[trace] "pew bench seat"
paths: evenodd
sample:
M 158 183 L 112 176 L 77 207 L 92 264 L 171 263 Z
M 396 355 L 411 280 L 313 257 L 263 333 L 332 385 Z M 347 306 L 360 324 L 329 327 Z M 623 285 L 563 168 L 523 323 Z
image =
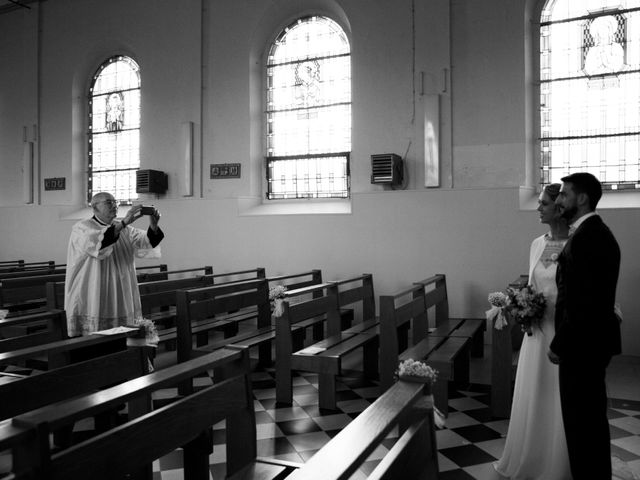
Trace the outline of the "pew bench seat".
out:
M 484 353 L 484 332 L 486 329 L 486 321 L 483 319 L 447 319 L 434 328 L 429 330 L 429 335 L 436 336 L 470 338 L 470 353 L 472 357 L 483 357 Z
M 362 348 L 364 377 L 377 378 L 378 368 L 379 324 L 375 316 L 372 275 L 365 274 L 358 277 L 307 287 L 286 292 L 283 315 L 276 320 L 276 397 L 278 402 L 288 404 L 292 403 L 292 392 L 291 375 L 292 370 L 302 370 L 318 374 L 319 408 L 336 410 L 336 377 L 343 375 L 342 361 L 349 354 Z M 314 321 L 319 318 L 326 319 L 327 327 L 327 337 L 303 348 L 294 337 L 295 329 L 309 321 Z M 343 307 L 362 302 L 363 321 L 352 326 L 352 317 L 345 323 L 343 315 L 353 315 L 353 309 Z M 311 293 L 312 298 L 305 301 L 297 300 Z
M 381 315 L 381 382 L 384 389 L 391 385 L 398 363 L 409 358 L 425 362 L 437 370 L 439 379 L 434 390 L 435 406 L 446 416 L 448 412 L 448 384 L 450 380 L 462 386 L 469 382 L 469 367 L 472 344 L 477 354 L 481 352 L 476 342 L 483 341 L 484 322 L 476 320 L 454 319 L 449 318 L 446 279 L 444 275 L 438 274 L 420 282 L 415 282 L 413 286 L 394 295 L 380 296 Z M 435 328 L 429 330 L 428 313 L 435 309 Z M 412 345 L 408 344 L 408 332 L 411 328 L 413 335 Z
M 399 356 L 399 362 L 409 359 L 424 361 L 438 371 L 438 379 L 433 388 L 434 401 L 436 406 L 444 415 L 448 415 L 448 386 L 449 380 L 465 386 L 469 381 L 469 340 L 464 337 L 441 337 L 430 335 L 402 352 Z
M 152 478 L 151 464 L 154 460 L 178 448 L 183 449 L 183 477 L 192 480 L 210 479 L 209 457 L 213 448 L 211 426 L 226 419 L 226 464 L 227 478 L 239 479 L 244 478 L 283 479 L 300 464 L 272 459 L 264 461 L 256 456 L 256 429 L 250 378 L 248 352 L 244 349 L 227 348 L 153 373 L 101 391 L 14 417 L 6 438 L 0 441 L 12 449 L 15 470 L 25 470 L 37 476 L 45 471 L 50 479 L 72 480 L 89 478 L 109 480 L 130 474 L 132 478 Z M 47 439 L 49 432 L 62 426 L 113 408 L 125 402 L 129 403 L 128 422 L 85 440 L 71 448 L 56 452 L 49 449 Z M 225 367 L 231 376 L 199 391 L 193 392 L 159 409 L 151 410 L 148 398 L 153 391 L 189 381 L 201 373 Z
M 346 355 L 363 348 L 363 372 L 365 377 L 375 377 L 377 373 L 377 353 L 379 342 L 379 333 L 378 328 L 375 324 L 367 330 L 347 332 L 342 332 L 327 338 L 292 354 L 291 359 L 291 369 L 318 373 L 319 408 L 337 410 L 336 399 L 336 386 L 335 377 L 343 375 L 342 360 Z

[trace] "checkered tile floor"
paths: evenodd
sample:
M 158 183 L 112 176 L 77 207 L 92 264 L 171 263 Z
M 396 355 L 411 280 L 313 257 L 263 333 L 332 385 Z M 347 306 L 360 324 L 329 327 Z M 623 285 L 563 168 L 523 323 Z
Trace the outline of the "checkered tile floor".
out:
M 292 406 L 283 407 L 276 404 L 274 370 L 268 369 L 252 373 L 257 429 L 257 452 L 259 456 L 304 463 L 309 458 L 379 396 L 379 388 L 377 383 L 362 379 L 343 377 L 338 386 L 338 411 L 322 411 L 317 406 L 317 375 L 301 373 L 294 376 L 294 394 Z M 490 385 L 471 384 L 462 389 L 450 389 L 449 407 L 450 411 L 445 427 L 436 432 L 439 457 L 440 480 L 476 479 L 481 480 L 498 480 L 502 478 L 494 471 L 492 464 L 502 453 L 509 420 L 492 418 L 490 411 Z M 640 401 L 611 399 L 609 413 L 612 442 L 612 455 L 623 467 L 640 475 Z M 177 480 L 182 478 L 180 450 L 154 462 L 154 480 Z M 224 478 L 225 468 L 224 422 L 214 426 L 214 451 L 210 458 L 212 478 Z M 354 478 L 366 478 L 398 437 L 393 432 L 372 455 Z M 208 378 L 198 380 L 203 385 L 209 384 Z
M 317 375 L 302 373 L 294 375 L 294 393 L 292 406 L 276 405 L 274 369 L 259 369 L 252 374 L 257 428 L 257 452 L 259 456 L 298 462 L 305 462 L 354 418 L 376 399 L 380 392 L 377 383 L 357 377 L 342 377 L 338 385 L 338 411 L 320 410 L 317 405 Z M 483 383 L 473 383 L 459 390 L 450 385 L 449 412 L 445 428 L 436 431 L 440 480 L 501 480 L 491 465 L 502 453 L 509 420 L 493 418 L 490 412 L 490 386 Z M 640 479 L 640 399 L 627 400 L 611 398 L 609 412 L 613 464 L 621 474 L 613 479 Z M 182 452 L 178 450 L 154 462 L 154 480 L 182 480 Z M 210 458 L 212 479 L 225 478 L 225 426 L 222 422 L 214 426 L 214 451 Z M 353 478 L 366 478 L 398 437 L 393 431 Z M 75 425 L 75 442 L 85 437 L 93 427 L 91 419 Z M 158 405 L 177 394 L 174 388 L 156 392 L 154 399 Z M 209 376 L 195 379 L 196 386 L 206 386 L 212 384 Z M 28 375 L 34 371 L 10 367 L 6 372 Z M 484 359 L 475 367 L 483 370 L 486 378 L 488 359 Z M 474 375 L 472 366 L 472 380 L 479 375 Z

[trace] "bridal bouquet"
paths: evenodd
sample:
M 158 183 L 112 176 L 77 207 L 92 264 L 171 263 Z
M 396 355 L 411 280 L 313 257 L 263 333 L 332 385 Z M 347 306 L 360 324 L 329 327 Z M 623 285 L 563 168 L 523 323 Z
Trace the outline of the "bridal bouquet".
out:
M 533 327 L 538 326 L 544 314 L 546 306 L 546 300 L 543 294 L 536 291 L 530 284 L 522 288 L 518 289 L 508 287 L 506 293 L 498 292 L 490 293 L 488 299 L 493 308 L 486 312 L 487 319 L 494 321 L 494 327 L 500 331 L 508 322 L 507 317 L 513 318 L 516 323 L 520 325 L 522 331 L 531 337 Z
M 286 288 L 284 285 L 277 285 L 269 288 L 269 298 L 271 302 L 272 306 L 273 314 L 276 318 L 283 314 L 283 304 L 285 296 Z

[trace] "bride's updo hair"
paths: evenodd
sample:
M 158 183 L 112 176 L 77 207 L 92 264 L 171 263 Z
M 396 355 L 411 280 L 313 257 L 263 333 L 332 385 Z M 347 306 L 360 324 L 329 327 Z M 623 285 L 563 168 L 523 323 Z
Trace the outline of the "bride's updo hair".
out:
M 543 190 L 549 197 L 552 201 L 556 201 L 554 200 L 558 197 L 560 190 L 561 184 L 557 183 L 552 183 L 547 185 L 546 185 Z

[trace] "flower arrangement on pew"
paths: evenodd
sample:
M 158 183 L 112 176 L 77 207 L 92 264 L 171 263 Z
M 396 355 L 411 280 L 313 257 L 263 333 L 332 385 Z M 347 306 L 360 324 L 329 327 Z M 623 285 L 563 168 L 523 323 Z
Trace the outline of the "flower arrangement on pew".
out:
M 437 378 L 438 371 L 427 365 L 423 362 L 411 359 L 407 359 L 400 362 L 396 371 L 396 375 L 397 379 L 411 382 L 424 383 L 428 385 L 430 390 Z M 445 425 L 445 417 L 436 407 L 433 403 L 433 395 L 429 395 L 433 406 L 434 420 L 435 426 L 442 429 Z
M 276 317 L 278 317 L 282 315 L 284 311 L 283 303 L 284 301 L 284 296 L 287 289 L 284 285 L 277 285 L 269 288 L 269 298 L 271 302 L 273 315 Z
M 486 316 L 488 320 L 493 322 L 494 326 L 497 330 L 502 330 L 508 323 L 508 319 L 512 318 L 528 336 L 532 336 L 532 331 L 534 327 L 539 327 L 540 321 L 543 317 L 546 306 L 546 300 L 543 294 L 535 290 L 530 284 L 522 288 L 518 289 L 508 287 L 506 293 L 500 292 L 489 293 L 488 300 L 492 306 L 490 310 L 486 311 Z
M 159 336 L 155 324 L 152 320 L 143 318 L 139 318 L 134 320 L 134 325 L 144 327 L 145 335 L 144 341 L 146 346 L 157 347 L 159 340 Z
M 399 363 L 396 374 L 398 379 L 416 382 L 425 383 L 431 385 L 436 381 L 438 371 L 422 362 L 411 359 L 407 359 Z
M 9 312 L 9 310 L 5 309 L 0 309 L 0 320 L 2 320 L 6 318 Z

